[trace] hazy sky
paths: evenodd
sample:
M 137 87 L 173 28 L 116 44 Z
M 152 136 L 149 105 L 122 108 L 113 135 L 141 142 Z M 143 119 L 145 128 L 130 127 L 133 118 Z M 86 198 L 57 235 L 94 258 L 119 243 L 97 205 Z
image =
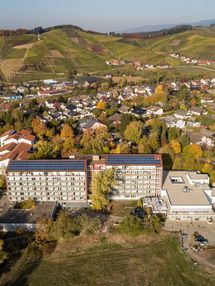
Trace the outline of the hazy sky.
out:
M 60 24 L 74 24 L 86 28 L 105 32 L 115 30 L 115 31 L 130 28 L 148 25 L 165 24 L 175 24 L 186 23 L 215 18 L 215 0 L 0 0 L 0 28 L 14 28 L 23 27 L 30 28 L 40 26 L 45 27 Z

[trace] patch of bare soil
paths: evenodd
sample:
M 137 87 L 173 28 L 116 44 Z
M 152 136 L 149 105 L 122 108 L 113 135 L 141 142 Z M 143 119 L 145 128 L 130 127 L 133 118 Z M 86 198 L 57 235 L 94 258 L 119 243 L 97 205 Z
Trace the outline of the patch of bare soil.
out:
M 15 46 L 13 47 L 16 49 L 29 49 L 33 47 L 34 43 L 28 43 L 30 44 L 26 44 Z
M 170 45 L 173 46 L 178 46 L 180 44 L 181 40 L 177 39 L 176 39 L 172 41 Z
M 64 58 L 64 57 L 61 53 L 60 51 L 56 50 L 50 50 L 48 55 L 46 56 L 49 57 L 60 58 Z

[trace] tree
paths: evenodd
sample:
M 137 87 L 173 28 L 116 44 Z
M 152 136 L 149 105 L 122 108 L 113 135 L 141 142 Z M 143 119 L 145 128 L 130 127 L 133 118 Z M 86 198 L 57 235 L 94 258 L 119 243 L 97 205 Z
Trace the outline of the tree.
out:
M 185 134 L 184 134 L 179 137 L 179 141 L 182 147 L 183 148 L 191 143 L 190 142 L 190 141 L 187 135 Z
M 51 159 L 56 157 L 56 154 L 53 150 L 52 145 L 50 142 L 39 140 L 36 145 L 36 150 L 33 155 L 33 158 L 38 159 Z
M 74 151 L 74 139 L 72 138 L 68 138 L 64 141 L 63 146 L 63 148 L 61 154 L 63 158 L 68 158 Z
M 60 135 L 63 140 L 69 139 L 74 140 L 74 134 L 73 129 L 68 125 L 70 124 L 65 123 L 67 124 L 64 124 L 61 130 L 61 131 Z
M 6 188 L 6 177 L 2 175 L 0 175 L 0 189 L 2 189 Z
M 130 215 L 125 217 L 124 217 L 122 221 L 119 226 L 119 230 L 123 233 L 126 234 L 133 236 L 137 236 L 143 233 L 144 227 L 143 228 L 143 223 L 141 219 L 132 215 Z
M 30 199 L 27 200 L 19 202 L 16 203 L 15 207 L 19 209 L 31 209 L 35 207 L 36 206 L 36 202 L 34 200 Z
M 52 224 L 49 231 L 50 234 L 54 239 L 58 240 L 62 238 L 64 239 L 68 239 L 75 236 L 80 234 L 80 231 L 79 226 L 76 220 L 71 218 L 68 213 L 61 211 L 56 220 Z
M 78 223 L 80 227 L 80 231 L 85 234 L 89 235 L 93 235 L 94 234 L 99 230 L 100 226 L 100 220 L 97 218 L 91 218 L 85 214 L 78 217 L 77 218 L 77 223 Z
M 47 127 L 43 121 L 39 118 L 34 118 L 32 121 L 32 128 L 34 133 L 41 139 L 44 137 L 42 136 L 45 136 L 48 130 Z
M 168 144 L 167 133 L 167 129 L 165 125 L 163 126 L 162 127 L 162 132 L 160 137 L 161 145 L 164 146 L 167 144 Z
M 102 101 L 99 101 L 96 106 L 96 108 L 100 110 L 104 110 L 106 107 L 106 102 Z
M 124 132 L 124 136 L 126 140 L 131 141 L 137 144 L 139 142 L 143 132 L 143 128 L 144 126 L 142 122 L 140 121 L 134 121 L 129 124 Z
M 3 249 L 4 242 L 1 238 L 0 240 L 0 264 L 2 264 L 7 258 L 7 254 Z
M 116 148 L 111 151 L 111 153 L 116 154 L 123 154 L 123 153 L 125 154 L 129 154 L 131 151 L 131 149 L 127 142 L 120 142 L 122 143 L 118 144 Z
M 104 152 L 104 147 L 108 146 L 107 145 L 107 142 L 110 136 L 108 132 L 106 127 L 100 127 L 102 128 L 97 128 L 94 130 L 86 130 L 83 135 L 80 143 L 83 147 L 83 152 L 86 153 L 91 153 L 95 154 Z
M 180 135 L 180 129 L 176 127 L 171 127 L 173 128 L 169 128 L 168 131 L 168 139 L 170 143 L 173 139 L 177 139 Z
M 108 196 L 115 184 L 115 173 L 114 169 L 108 169 L 110 170 L 101 171 L 97 173 L 94 173 L 92 177 L 91 191 L 92 195 L 91 196 L 92 204 L 92 208 L 97 211 L 105 210 L 109 203 L 109 200 Z
M 185 146 L 182 153 L 184 159 L 192 159 L 197 160 L 203 156 L 203 152 L 201 147 L 197 144 L 192 144 Z
M 181 153 L 181 145 L 179 141 L 175 139 L 173 139 L 170 144 L 172 149 L 173 149 L 174 154 L 178 154 Z
M 134 119 L 135 121 L 135 117 L 133 115 L 124 113 L 123 115 L 122 113 L 121 120 L 120 129 L 120 133 L 123 134 L 130 122 L 131 123 Z
M 148 144 L 152 151 L 155 152 L 156 152 L 159 146 L 159 140 L 158 136 L 156 132 L 152 132 L 154 133 L 151 133 L 148 139 Z

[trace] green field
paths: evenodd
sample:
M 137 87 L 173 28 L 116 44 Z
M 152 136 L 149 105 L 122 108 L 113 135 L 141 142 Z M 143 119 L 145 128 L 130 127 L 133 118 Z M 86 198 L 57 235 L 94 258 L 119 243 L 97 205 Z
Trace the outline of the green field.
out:
M 122 59 L 130 61 L 139 61 L 143 63 L 154 64 L 158 64 L 165 63 L 174 66 L 180 66 L 181 62 L 168 56 L 170 52 L 179 52 L 185 55 L 199 59 L 215 59 L 215 31 L 211 28 L 200 28 L 185 32 L 172 35 L 163 36 L 158 38 L 142 40 L 137 39 L 129 39 L 97 34 L 92 34 L 72 28 L 53 29 L 41 35 L 39 42 L 36 35 L 30 35 L 28 34 L 13 36 L 4 39 L 0 36 L 0 48 L 3 47 L 1 54 L 3 53 L 3 58 L 8 67 L 13 70 L 19 72 L 22 66 L 28 67 L 24 71 L 31 74 L 40 72 L 58 74 L 67 72 L 70 70 L 76 70 L 83 73 L 94 72 L 104 72 L 112 69 L 104 63 L 106 60 L 115 59 Z M 42 65 L 41 70 L 31 70 L 31 65 Z M 117 69 L 123 66 L 113 67 Z M 16 61 L 19 63 L 14 67 Z M 10 62 L 6 60 L 15 60 Z
M 176 239 L 172 237 L 168 237 L 164 239 L 157 239 L 152 242 L 132 243 L 126 245 L 114 244 L 108 244 L 104 242 L 99 246 L 77 252 L 72 254 L 69 251 L 45 258 L 39 261 L 35 259 L 33 261 L 26 259 L 20 262 L 13 275 L 8 274 L 4 281 L 0 280 L 1 285 L 11 285 L 22 286 L 26 285 L 33 286 L 46 286 L 50 285 L 55 286 L 63 285 L 82 286 L 104 286 L 102 285 L 111 286 L 135 286 L 139 285 L 164 286 L 209 286 L 214 285 L 215 281 L 206 274 L 205 274 L 187 258 L 186 254 L 181 250 Z

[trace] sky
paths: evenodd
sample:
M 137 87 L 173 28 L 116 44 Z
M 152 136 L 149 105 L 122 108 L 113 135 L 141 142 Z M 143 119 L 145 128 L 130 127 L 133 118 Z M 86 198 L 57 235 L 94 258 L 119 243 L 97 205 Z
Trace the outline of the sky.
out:
M 4 29 L 13 28 L 31 28 L 40 26 L 45 27 L 63 24 L 71 24 L 79 26 L 83 28 L 102 32 L 119 31 L 129 28 L 142 27 L 142 26 L 164 24 L 175 24 L 190 23 L 202 20 L 215 18 L 215 0 L 0 0 L 0 28 Z

